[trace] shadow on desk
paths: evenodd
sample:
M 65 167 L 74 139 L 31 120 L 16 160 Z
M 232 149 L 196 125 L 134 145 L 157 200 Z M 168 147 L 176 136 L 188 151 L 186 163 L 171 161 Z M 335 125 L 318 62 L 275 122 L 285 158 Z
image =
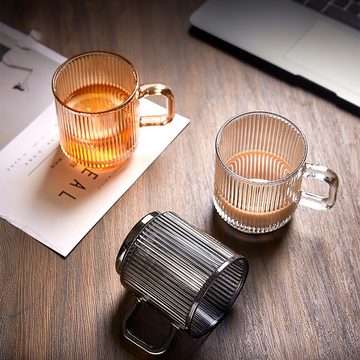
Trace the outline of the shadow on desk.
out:
M 212 218 L 212 232 L 213 236 L 234 251 L 247 257 L 254 257 L 261 258 L 266 257 L 268 260 L 277 250 L 281 248 L 286 240 L 287 235 L 291 225 L 291 221 L 284 226 L 277 230 L 269 233 L 261 234 L 250 234 L 244 233 L 235 229 L 226 223 L 218 214 L 215 209 L 213 209 Z

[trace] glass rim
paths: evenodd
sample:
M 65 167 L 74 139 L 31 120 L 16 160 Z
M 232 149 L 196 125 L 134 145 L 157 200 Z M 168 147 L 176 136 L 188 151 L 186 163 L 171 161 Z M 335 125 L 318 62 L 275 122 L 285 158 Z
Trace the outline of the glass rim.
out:
M 238 297 L 246 281 L 248 274 L 249 268 L 249 264 L 247 260 L 244 256 L 235 253 L 227 259 L 220 265 L 218 269 L 211 273 L 210 277 L 205 281 L 202 287 L 199 291 L 191 307 L 186 320 L 186 325 L 189 331 L 192 336 L 197 337 L 203 336 L 219 324 L 222 320 L 230 308 L 231 308 Z M 193 328 L 194 320 L 194 316 L 206 298 L 209 295 L 209 291 L 220 277 L 222 275 L 227 271 L 232 268 L 241 261 L 244 265 L 244 271 L 241 275 L 240 281 L 238 282 L 233 290 L 232 295 L 228 302 L 224 305 L 222 310 L 218 317 L 208 326 L 206 330 L 200 333 L 196 333 Z
M 51 84 L 52 91 L 55 98 L 61 106 L 76 114 L 81 114 L 89 116 L 94 115 L 109 113 L 116 111 L 128 105 L 132 101 L 136 94 L 139 87 L 139 76 L 133 64 L 127 59 L 121 55 L 113 52 L 107 51 L 88 51 L 73 56 L 69 58 L 64 62 L 58 66 L 54 73 L 52 77 Z M 96 112 L 92 112 L 80 111 L 73 108 L 65 104 L 63 100 L 60 99 L 56 91 L 56 83 L 60 74 L 64 69 L 68 65 L 76 60 L 80 58 L 87 57 L 93 55 L 100 55 L 111 56 L 118 59 L 126 62 L 130 67 L 135 80 L 135 85 L 133 90 L 126 100 L 119 105 L 107 110 L 100 111 Z
M 287 118 L 279 114 L 267 111 L 251 111 L 238 114 L 230 118 L 221 126 L 216 135 L 215 144 L 215 148 L 216 156 L 224 170 L 228 173 L 233 177 L 244 182 L 250 183 L 250 184 L 266 186 L 269 185 L 275 185 L 283 183 L 294 177 L 296 174 L 305 164 L 308 150 L 308 146 L 306 138 L 304 134 L 298 126 L 293 122 Z M 244 177 L 236 173 L 229 168 L 220 153 L 219 145 L 222 135 L 223 131 L 231 124 L 240 119 L 253 114 L 260 114 L 267 115 L 274 118 L 277 118 L 282 121 L 295 128 L 301 136 L 304 146 L 303 155 L 301 160 L 296 168 L 290 173 L 283 177 L 273 180 L 252 179 Z

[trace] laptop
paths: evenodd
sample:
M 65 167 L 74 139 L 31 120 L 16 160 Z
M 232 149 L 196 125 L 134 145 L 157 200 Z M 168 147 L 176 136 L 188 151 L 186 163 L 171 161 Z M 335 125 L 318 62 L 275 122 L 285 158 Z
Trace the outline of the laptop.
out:
M 360 107 L 360 0 L 346 0 L 231 0 L 208 0 L 190 16 L 190 22 L 194 27 L 251 54 L 288 72 L 306 79 L 336 94 L 339 98 L 356 107 Z

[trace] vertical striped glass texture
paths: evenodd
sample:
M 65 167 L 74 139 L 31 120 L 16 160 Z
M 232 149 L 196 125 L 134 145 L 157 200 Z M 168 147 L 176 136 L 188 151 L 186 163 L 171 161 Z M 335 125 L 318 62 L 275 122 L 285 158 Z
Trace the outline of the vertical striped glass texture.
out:
M 214 204 L 218 213 L 228 224 L 241 231 L 249 233 L 264 233 L 278 229 L 289 221 L 300 200 L 301 194 L 300 189 L 307 151 L 307 144 L 303 135 L 297 126 L 282 116 L 266 112 L 251 112 L 234 117 L 225 123 L 218 132 L 215 145 L 216 149 L 214 195 Z
M 248 270 L 247 260 L 242 256 L 235 253 L 207 234 L 198 230 L 172 212 L 153 212 L 144 217 L 133 229 L 125 240 L 119 252 L 116 263 L 116 267 L 123 285 L 134 292 L 138 298 L 149 303 L 169 319 L 175 328 L 187 331 L 192 336 L 200 336 L 205 334 L 221 320 L 236 299 L 241 290 L 246 278 Z
M 52 85 L 57 113 L 60 137 L 60 144 L 63 151 L 70 159 L 84 166 L 94 168 L 105 168 L 119 165 L 129 157 L 136 147 L 137 143 L 137 131 L 139 124 L 138 76 L 132 64 L 124 58 L 116 54 L 105 52 L 91 52 L 78 55 L 70 59 L 59 67 L 53 76 Z

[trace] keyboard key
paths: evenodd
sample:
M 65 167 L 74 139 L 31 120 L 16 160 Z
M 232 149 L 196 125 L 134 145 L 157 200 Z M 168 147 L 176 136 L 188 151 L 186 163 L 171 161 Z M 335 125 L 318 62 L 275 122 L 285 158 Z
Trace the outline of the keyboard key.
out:
M 328 4 L 327 0 L 309 0 L 306 5 L 313 9 L 320 11 Z
M 334 0 L 333 3 L 334 4 L 338 6 L 343 8 L 347 5 L 349 1 L 347 0 Z
M 323 13 L 346 24 L 359 30 L 360 30 L 360 18 L 358 17 L 354 14 L 353 13 L 344 11 L 342 8 L 333 5 L 328 7 L 327 7 Z
M 352 3 L 347 9 L 347 11 L 355 14 L 360 14 L 360 4 Z

